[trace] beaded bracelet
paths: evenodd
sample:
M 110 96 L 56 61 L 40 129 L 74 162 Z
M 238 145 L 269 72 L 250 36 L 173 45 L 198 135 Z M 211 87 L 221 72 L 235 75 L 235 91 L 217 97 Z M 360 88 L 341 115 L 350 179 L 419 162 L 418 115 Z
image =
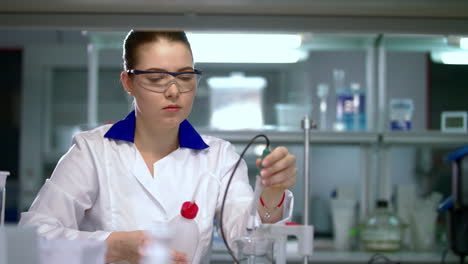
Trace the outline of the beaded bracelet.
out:
M 271 217 L 272 211 L 270 210 L 274 210 L 273 211 L 282 206 L 283 203 L 285 198 L 285 192 L 283 192 L 283 194 L 282 198 L 280 202 L 276 207 L 272 208 L 270 208 L 266 207 L 264 202 L 261 196 L 260 198 L 260 202 L 263 207 L 264 207 L 265 211 L 264 219 L 270 219 Z

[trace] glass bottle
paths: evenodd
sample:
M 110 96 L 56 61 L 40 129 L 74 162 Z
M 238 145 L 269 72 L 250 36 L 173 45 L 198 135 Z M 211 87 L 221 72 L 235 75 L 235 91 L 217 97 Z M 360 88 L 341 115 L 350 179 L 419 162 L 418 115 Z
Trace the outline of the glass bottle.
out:
M 350 130 L 357 131 L 365 131 L 366 129 L 366 124 L 365 101 L 365 94 L 359 83 L 351 83 L 350 86 L 351 91 L 353 98 L 352 110 L 353 112 L 352 120 L 352 124 L 350 124 Z
M 367 218 L 362 226 L 361 237 L 361 245 L 364 250 L 368 251 L 387 252 L 398 251 L 401 247 L 403 225 L 401 221 L 388 207 L 388 201 L 384 200 L 378 200 L 376 210 L 371 216 Z
M 320 100 L 319 108 L 320 112 L 319 127 L 320 130 L 327 130 L 327 97 L 329 92 L 329 88 L 327 84 L 323 83 L 319 83 L 317 89 L 317 95 Z
M 334 130 L 341 131 L 347 130 L 344 123 L 345 103 L 347 99 L 348 99 L 344 83 L 345 79 L 345 74 L 344 70 L 340 69 L 334 69 L 333 72 L 333 78 L 334 86 L 336 94 L 336 120 L 334 126 Z

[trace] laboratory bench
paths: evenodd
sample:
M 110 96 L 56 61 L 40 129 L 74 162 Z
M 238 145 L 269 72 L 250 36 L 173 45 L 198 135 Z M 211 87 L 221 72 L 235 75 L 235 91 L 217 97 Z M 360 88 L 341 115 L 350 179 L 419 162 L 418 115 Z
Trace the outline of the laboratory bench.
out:
M 459 257 L 448 251 L 444 252 L 444 249 L 435 250 L 431 252 L 421 252 L 403 251 L 387 253 L 381 253 L 358 251 L 336 251 L 330 248 L 332 244 L 332 240 L 314 240 L 314 244 L 325 248 L 314 248 L 314 254 L 308 258 L 308 263 L 325 263 L 329 264 L 360 263 L 398 263 L 402 264 L 411 263 L 415 264 L 418 263 L 422 264 L 429 263 L 459 263 Z M 232 257 L 228 254 L 227 250 L 222 242 L 218 241 L 213 244 L 210 261 L 211 264 L 233 263 Z M 297 242 L 293 240 L 287 242 L 287 263 L 304 263 L 303 258 L 297 252 Z M 376 258 L 376 254 L 381 254 L 394 262 L 387 262 Z M 374 257 L 375 262 L 368 262 Z M 442 261 L 444 253 L 446 254 L 444 261 Z
M 356 263 L 398 263 L 402 264 L 411 263 L 415 264 L 432 263 L 459 263 L 459 258 L 451 252 L 440 246 L 429 252 L 419 252 L 403 251 L 391 253 L 381 253 L 393 262 L 386 262 L 375 258 L 376 253 L 359 251 L 337 251 L 333 250 L 333 240 L 328 238 L 316 238 L 314 241 L 314 252 L 308 259 L 308 263 L 322 263 L 333 264 Z M 36 258 L 39 251 L 35 250 L 37 238 L 32 229 L 18 229 L 14 226 L 6 226 L 6 233 L 0 228 L 0 263 L 2 263 L 3 250 L 7 248 L 8 252 L 12 253 L 11 259 L 31 260 L 31 262 L 10 262 L 13 263 L 38 263 Z M 65 240 L 59 240 L 55 241 L 50 241 L 45 244 L 41 244 L 42 257 L 55 260 L 58 256 L 70 253 L 77 254 L 82 254 L 86 252 L 88 258 L 94 254 L 101 254 L 105 247 L 99 243 L 85 243 L 78 240 L 67 241 Z M 232 264 L 234 259 L 229 255 L 223 241 L 220 238 L 215 236 L 212 243 L 211 252 L 208 253 L 209 259 L 205 259 L 202 263 L 219 264 L 228 263 Z M 286 246 L 287 263 L 304 263 L 303 258 L 298 254 L 297 247 L 298 245 L 297 240 L 289 239 Z M 48 255 L 53 248 L 60 248 L 61 254 Z M 17 248 L 29 248 L 30 250 L 22 251 Z M 374 256 L 375 262 L 369 262 Z M 3 239 L 3 234 L 6 234 L 5 241 Z M 9 240 L 8 244 L 1 243 Z M 44 263 L 59 263 L 61 262 L 48 262 Z M 89 262 L 79 262 L 82 263 L 91 263 Z M 443 260 L 445 253 L 445 260 Z M 46 241 L 42 240 L 41 243 Z

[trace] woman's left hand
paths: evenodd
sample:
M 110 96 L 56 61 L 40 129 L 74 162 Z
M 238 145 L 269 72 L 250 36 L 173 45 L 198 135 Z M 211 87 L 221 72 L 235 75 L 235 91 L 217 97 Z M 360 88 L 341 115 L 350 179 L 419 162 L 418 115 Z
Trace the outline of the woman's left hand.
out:
M 293 154 L 289 153 L 288 149 L 284 147 L 277 147 L 268 155 L 262 161 L 259 158 L 256 163 L 258 168 L 260 164 L 264 167 L 261 171 L 262 180 L 262 184 L 265 188 L 269 188 L 273 190 L 279 191 L 283 191 L 291 187 L 296 183 L 296 179 L 297 169 L 295 165 L 296 161 L 296 158 Z

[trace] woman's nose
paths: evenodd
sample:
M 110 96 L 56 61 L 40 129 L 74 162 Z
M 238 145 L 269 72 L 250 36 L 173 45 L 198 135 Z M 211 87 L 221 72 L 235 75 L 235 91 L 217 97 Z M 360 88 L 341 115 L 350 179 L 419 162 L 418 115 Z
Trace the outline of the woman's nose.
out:
M 174 80 L 169 83 L 167 88 L 165 92 L 165 95 L 168 97 L 175 97 L 179 95 L 180 93 L 178 85 L 178 83 Z

